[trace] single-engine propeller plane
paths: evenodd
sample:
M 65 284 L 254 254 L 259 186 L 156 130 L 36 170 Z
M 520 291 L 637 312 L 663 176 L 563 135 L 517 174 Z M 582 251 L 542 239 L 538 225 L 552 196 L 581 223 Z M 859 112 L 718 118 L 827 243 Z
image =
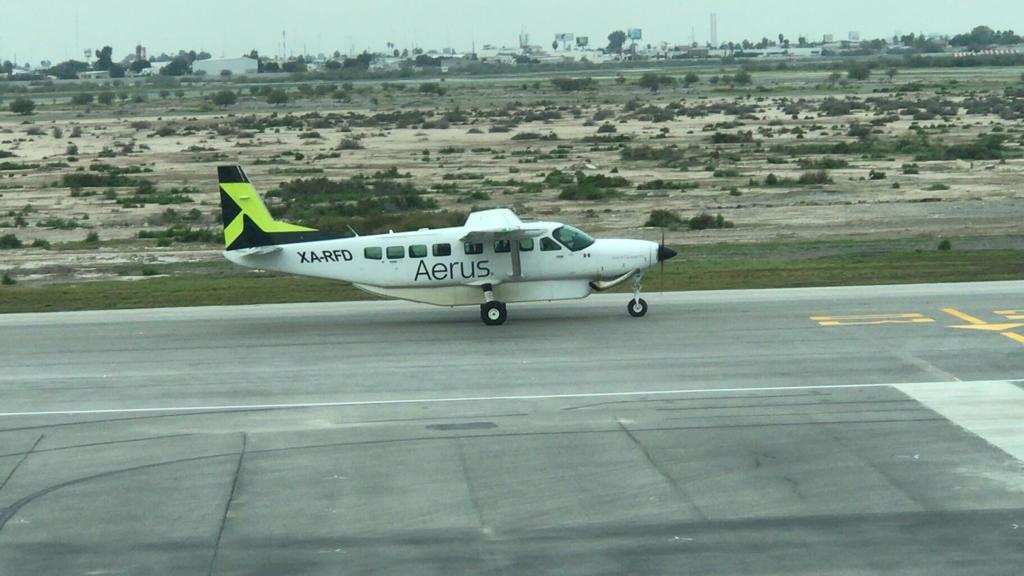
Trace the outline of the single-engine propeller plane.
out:
M 640 296 L 643 273 L 677 254 L 663 243 L 622 239 L 594 239 L 570 225 L 552 222 L 524 222 L 509 209 L 494 209 L 471 213 L 464 226 L 365 236 L 346 237 L 274 220 L 240 166 L 220 166 L 218 172 L 227 259 L 241 266 L 344 281 L 372 294 L 440 306 L 480 306 L 481 320 L 488 325 L 501 325 L 507 320 L 507 303 L 579 299 L 633 280 L 633 297 L 626 308 L 632 317 L 644 317 L 649 307 Z

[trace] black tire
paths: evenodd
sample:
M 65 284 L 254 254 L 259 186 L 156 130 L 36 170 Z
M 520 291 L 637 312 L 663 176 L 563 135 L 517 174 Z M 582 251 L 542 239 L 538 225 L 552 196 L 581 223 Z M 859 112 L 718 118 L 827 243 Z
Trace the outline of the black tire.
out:
M 501 302 L 493 301 L 481 305 L 481 320 L 487 325 L 492 326 L 501 325 L 507 320 L 507 308 L 505 304 Z
M 627 310 L 630 315 L 637 318 L 643 317 L 647 314 L 648 308 L 647 302 L 642 298 L 638 300 L 634 299 L 631 299 L 627 306 Z

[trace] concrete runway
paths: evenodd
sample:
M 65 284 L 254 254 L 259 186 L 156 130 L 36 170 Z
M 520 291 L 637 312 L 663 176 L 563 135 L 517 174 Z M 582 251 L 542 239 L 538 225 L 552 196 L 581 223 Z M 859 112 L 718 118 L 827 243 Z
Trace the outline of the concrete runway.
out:
M 443 309 L 389 302 L 288 305 L 0 316 L 0 574 L 265 574 L 638 574 L 1020 574 L 1024 554 L 1024 282 L 649 295 L 650 315 L 640 321 L 627 316 L 624 295 L 599 296 L 580 302 L 512 306 L 506 326 L 484 327 L 476 309 Z

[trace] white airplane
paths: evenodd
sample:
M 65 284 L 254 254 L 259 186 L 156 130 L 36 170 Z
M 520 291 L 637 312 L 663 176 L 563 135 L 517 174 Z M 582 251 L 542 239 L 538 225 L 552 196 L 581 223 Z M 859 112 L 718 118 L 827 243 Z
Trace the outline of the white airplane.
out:
M 241 266 L 344 281 L 374 295 L 442 306 L 479 305 L 483 323 L 498 326 L 507 320 L 507 303 L 579 299 L 633 279 L 633 298 L 627 308 L 631 317 L 644 317 L 649 307 L 640 296 L 642 274 L 677 253 L 663 244 L 648 241 L 612 239 L 596 240 L 572 226 L 553 222 L 523 222 L 509 209 L 495 209 L 471 213 L 464 226 L 367 236 L 344 237 L 274 220 L 240 166 L 220 166 L 218 172 L 227 259 Z

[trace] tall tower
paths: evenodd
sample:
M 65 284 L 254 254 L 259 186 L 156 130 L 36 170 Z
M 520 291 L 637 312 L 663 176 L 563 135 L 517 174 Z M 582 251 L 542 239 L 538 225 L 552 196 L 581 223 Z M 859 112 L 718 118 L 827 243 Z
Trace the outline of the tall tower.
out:
M 711 13 L 710 18 L 710 37 L 709 41 L 712 47 L 718 47 L 718 36 L 717 17 L 717 13 Z

